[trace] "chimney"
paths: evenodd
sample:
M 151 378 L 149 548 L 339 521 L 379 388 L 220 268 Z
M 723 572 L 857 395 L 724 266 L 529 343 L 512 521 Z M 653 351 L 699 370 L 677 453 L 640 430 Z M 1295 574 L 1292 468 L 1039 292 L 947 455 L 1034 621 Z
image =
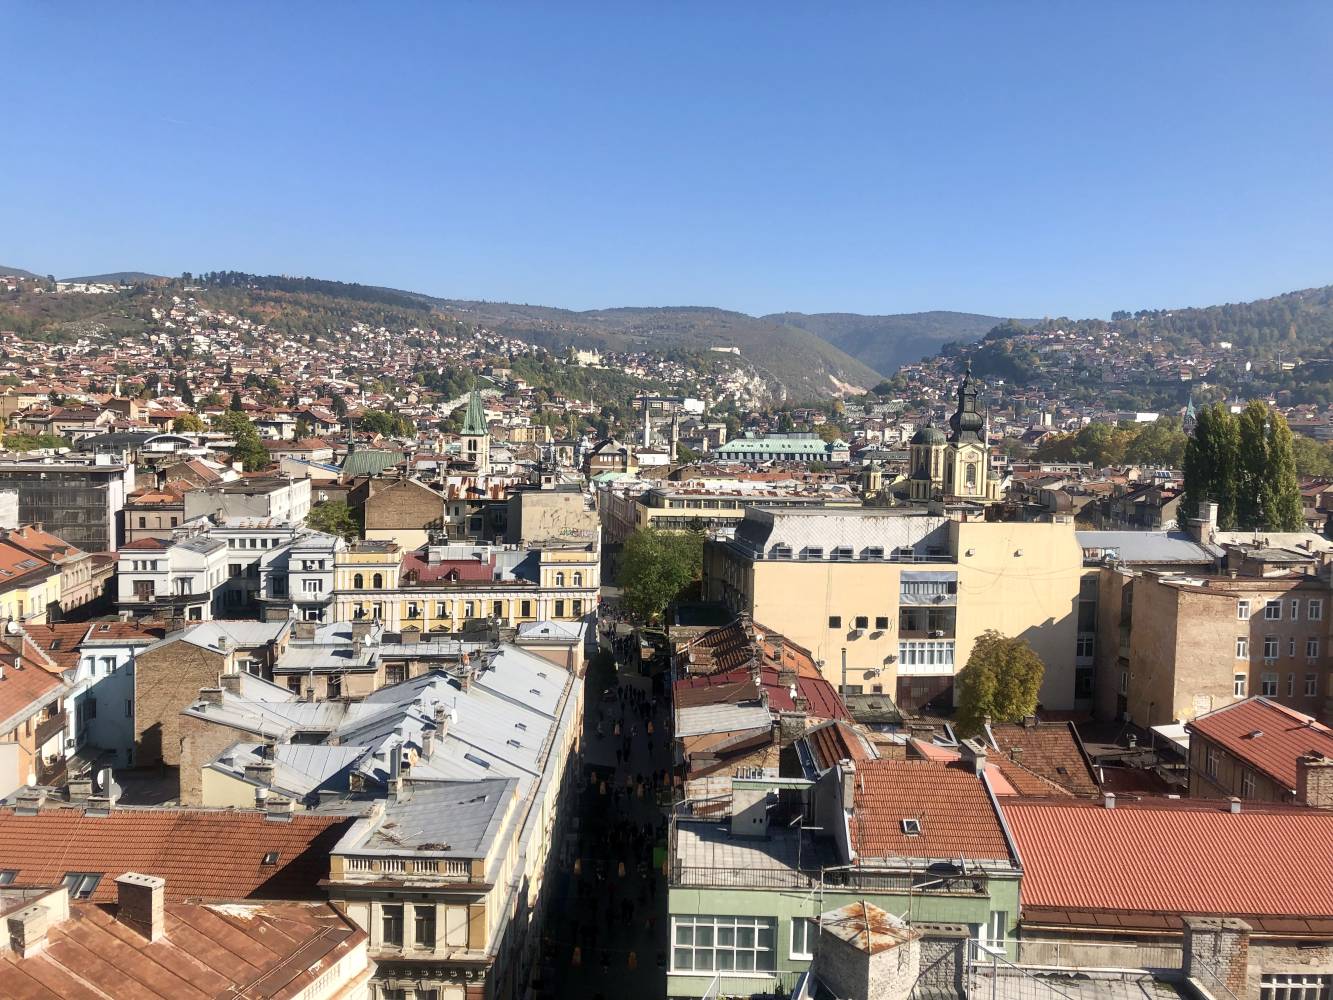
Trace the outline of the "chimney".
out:
M 230 650 L 231 645 L 229 636 L 221 635 L 216 639 L 216 649 L 225 656 Z
M 1022 721 L 1023 727 L 1029 729 L 1037 727 L 1037 718 L 1035 714 L 1031 714 L 1024 717 Z
M 435 732 L 433 729 L 427 728 L 422 730 L 420 756 L 424 759 L 429 760 L 434 750 Z
M 31 816 L 39 813 L 46 800 L 47 792 L 45 788 L 37 787 L 23 788 L 16 796 L 15 814 Z
M 276 767 L 270 759 L 245 764 L 244 773 L 245 779 L 265 787 L 271 787 Z
M 1233 814 L 1239 814 L 1242 810 L 1242 800 L 1238 797 L 1232 796 L 1229 800 L 1229 811 Z
M 236 696 L 240 696 L 241 673 L 230 673 L 221 675 L 219 679 L 219 688 L 224 692 Z
M 373 622 L 369 620 L 364 619 L 352 622 L 352 636 L 353 640 L 363 640 L 370 635 L 373 628 Z
M 850 760 L 841 760 L 838 765 L 841 782 L 841 808 L 846 811 L 851 811 L 854 807 L 856 772 L 855 764 Z
M 116 879 L 118 895 L 117 919 L 152 942 L 156 942 L 165 936 L 164 890 L 166 881 L 160 877 L 128 872 Z
M 780 743 L 785 746 L 790 744 L 804 735 L 806 726 L 806 714 L 800 710 L 790 712 L 780 712 L 778 718 Z
M 987 754 L 985 746 L 980 740 L 973 738 L 961 740 L 959 747 L 962 759 L 968 763 L 975 774 L 980 775 L 984 773 L 986 765 Z
M 1107 791 L 1103 797 L 1103 804 L 1106 809 L 1114 809 L 1116 805 L 1116 797 L 1115 793 Z
M 310 621 L 297 621 L 294 626 L 293 632 L 295 640 L 307 641 L 311 641 L 315 640 L 317 623 Z
M 797 683 L 797 671 L 791 666 L 783 665 L 778 668 L 777 675 L 778 684 L 785 688 L 789 688 Z
M 295 810 L 295 801 L 287 796 L 275 795 L 269 795 L 266 801 L 265 820 L 279 822 L 290 822 Z
M 199 700 L 206 705 L 221 705 L 223 701 L 223 687 L 211 687 L 209 688 L 201 688 L 199 692 Z
M 70 801 L 85 801 L 93 794 L 93 780 L 91 774 L 84 774 L 70 777 L 67 782 L 67 796 Z
M 39 953 L 45 945 L 49 930 L 69 917 L 68 889 L 62 886 L 50 892 L 35 903 L 9 915 L 7 922 L 10 949 L 18 958 L 29 958 Z
M 1313 807 L 1333 810 L 1333 759 L 1311 752 L 1298 759 L 1296 763 L 1297 775 L 1296 800 Z

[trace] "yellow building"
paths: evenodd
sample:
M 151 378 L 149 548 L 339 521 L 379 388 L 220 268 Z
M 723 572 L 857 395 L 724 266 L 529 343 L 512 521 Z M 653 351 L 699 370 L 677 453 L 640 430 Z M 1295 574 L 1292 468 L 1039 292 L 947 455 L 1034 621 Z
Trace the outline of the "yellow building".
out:
M 970 364 L 957 392 L 958 405 L 949 422 L 951 430 L 947 435 L 930 423 L 918 430 L 910 443 L 908 497 L 915 502 L 926 502 L 937 499 L 988 503 L 1000 500 L 1000 477 L 991 469 L 986 419 L 979 408 L 979 387 L 971 377 Z
M 600 595 L 600 552 L 596 543 L 545 543 L 534 546 L 450 545 L 429 547 L 406 553 L 394 542 L 360 540 L 338 555 L 335 565 L 334 617 L 338 621 L 379 620 L 388 632 L 456 632 L 468 625 L 496 622 L 506 628 L 534 621 L 592 621 Z
M 62 572 L 59 566 L 32 553 L 0 537 L 0 621 L 13 620 L 34 624 L 48 623 L 48 609 L 58 607 L 62 596 Z
M 1040 703 L 1051 710 L 1091 706 L 1091 677 L 1078 678 L 1075 661 L 1082 555 L 1071 518 L 1058 518 L 1038 523 L 959 520 L 917 511 L 871 508 L 854 510 L 748 510 L 733 539 L 710 541 L 705 548 L 704 597 L 722 601 L 762 622 L 780 625 L 784 635 L 813 652 L 828 680 L 853 692 L 884 692 L 907 710 L 951 702 L 954 673 L 966 663 L 978 635 L 988 629 L 1026 639 L 1047 665 Z M 848 664 L 845 683 L 842 672 L 843 650 Z

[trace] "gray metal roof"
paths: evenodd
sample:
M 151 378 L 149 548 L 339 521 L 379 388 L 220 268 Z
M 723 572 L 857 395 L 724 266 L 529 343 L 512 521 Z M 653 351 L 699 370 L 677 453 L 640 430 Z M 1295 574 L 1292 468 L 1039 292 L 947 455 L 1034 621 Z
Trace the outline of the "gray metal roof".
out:
M 770 728 L 772 724 L 772 715 L 769 709 L 761 705 L 714 704 L 677 709 L 675 736 L 686 737 L 725 732 Z
M 1075 531 L 1076 537 L 1081 548 L 1103 550 L 1115 553 L 1116 558 L 1127 563 L 1196 563 L 1211 564 L 1215 558 L 1221 555 L 1221 550 L 1214 546 L 1201 544 L 1184 532 L 1166 531 Z
M 408 782 L 402 799 L 386 802 L 383 818 L 358 849 L 390 854 L 401 852 L 417 855 L 474 858 L 486 856 L 505 819 L 518 782 L 511 778 L 494 778 L 477 781 Z

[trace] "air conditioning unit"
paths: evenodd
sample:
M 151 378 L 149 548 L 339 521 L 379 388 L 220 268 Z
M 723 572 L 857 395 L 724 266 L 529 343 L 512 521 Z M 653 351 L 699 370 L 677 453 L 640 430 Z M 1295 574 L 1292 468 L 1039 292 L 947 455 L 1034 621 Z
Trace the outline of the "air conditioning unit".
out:
M 928 633 L 930 638 L 943 638 L 945 634 L 943 630 L 932 630 Z

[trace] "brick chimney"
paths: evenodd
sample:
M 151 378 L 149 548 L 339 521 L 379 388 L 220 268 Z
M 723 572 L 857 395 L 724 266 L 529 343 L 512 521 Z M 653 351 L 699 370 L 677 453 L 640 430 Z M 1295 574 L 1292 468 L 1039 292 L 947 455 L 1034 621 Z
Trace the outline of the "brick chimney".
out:
M 223 700 L 223 687 L 211 687 L 209 688 L 201 688 L 199 692 L 199 700 L 205 704 L 210 705 L 221 705 Z
M 1333 759 L 1314 753 L 1309 753 L 1298 759 L 1296 763 L 1297 776 L 1296 789 L 1297 800 L 1313 807 L 1325 809 L 1333 809 Z
M 1223 991 L 1234 997 L 1257 996 L 1258 989 L 1249 989 L 1249 949 L 1250 925 L 1236 918 L 1184 916 L 1183 955 L 1182 970 L 1185 978 L 1198 980 L 1214 997 Z
M 976 775 L 981 775 L 984 771 L 986 766 L 987 752 L 984 744 L 978 739 L 969 738 L 961 741 L 959 747 L 962 759 L 967 762 Z
M 32 904 L 9 915 L 7 919 L 8 947 L 18 958 L 29 958 L 39 953 L 45 946 L 49 930 L 69 917 L 68 887 L 60 886 Z
M 117 919 L 152 942 L 158 941 L 165 936 L 165 880 L 159 877 L 128 872 L 116 879 L 118 895 Z
M 850 760 L 843 760 L 838 762 L 839 773 L 841 782 L 841 807 L 845 810 L 850 811 L 854 805 L 856 774 L 855 764 Z

